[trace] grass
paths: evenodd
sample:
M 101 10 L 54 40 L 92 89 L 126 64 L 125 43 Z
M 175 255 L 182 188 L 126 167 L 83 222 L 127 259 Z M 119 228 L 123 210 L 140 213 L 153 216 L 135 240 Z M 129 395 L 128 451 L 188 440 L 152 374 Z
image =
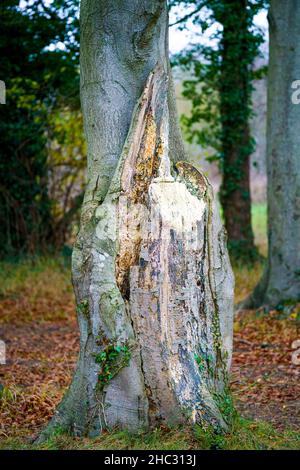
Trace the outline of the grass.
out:
M 252 292 L 262 275 L 264 267 L 264 263 L 261 261 L 257 261 L 253 266 L 249 265 L 242 265 L 240 264 L 233 266 L 235 277 L 235 303 L 239 303 L 243 300 Z M 267 239 L 266 235 L 267 231 L 267 209 L 266 204 L 252 204 L 252 224 L 255 238 L 255 242 L 258 247 L 259 251 L 264 257 L 267 256 Z
M 62 257 L 55 257 L 51 258 L 50 256 L 44 257 L 26 257 L 15 262 L 7 261 L 2 261 L 0 264 L 0 297 L 8 295 L 30 287 L 32 288 L 36 282 L 40 282 L 41 278 L 45 284 L 52 284 L 56 287 L 61 281 L 65 282 L 66 277 L 70 278 L 70 260 Z M 47 276 L 50 276 L 47 283 L 46 280 Z
M 258 261 L 252 266 L 243 266 L 239 265 L 233 267 L 235 276 L 235 303 L 238 303 L 245 299 L 252 291 L 258 282 L 263 272 L 263 263 Z
M 252 221 L 252 225 L 254 233 L 255 238 L 255 242 L 263 256 L 267 256 L 267 208 L 266 204 L 253 204 L 251 209 Z
M 26 258 L 16 262 L 0 262 L 0 323 L 7 323 L 22 324 L 34 321 L 35 323 L 45 321 L 65 320 L 74 308 L 74 301 L 73 292 L 70 280 L 70 262 L 64 258 L 36 257 L 38 258 Z
M 105 433 L 101 436 L 93 439 L 85 438 L 74 438 L 67 435 L 58 433 L 40 445 L 30 444 L 25 439 L 9 438 L 0 440 L 0 450 L 15 450 L 19 449 L 28 450 L 113 450 L 226 450 L 285 450 L 300 449 L 300 436 L 298 432 L 290 431 L 279 432 L 267 423 L 252 421 L 236 416 L 230 433 L 222 435 L 214 433 L 208 430 L 204 431 L 199 427 L 190 428 L 162 429 L 158 428 L 148 433 L 131 434 L 126 431 L 117 430 Z

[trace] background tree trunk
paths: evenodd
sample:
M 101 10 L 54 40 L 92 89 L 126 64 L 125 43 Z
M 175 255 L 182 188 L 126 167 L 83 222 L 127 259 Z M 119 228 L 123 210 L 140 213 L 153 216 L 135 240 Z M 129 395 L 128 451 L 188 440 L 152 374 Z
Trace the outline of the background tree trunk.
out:
M 269 247 L 267 263 L 263 277 L 251 296 L 243 305 L 257 307 L 263 305 L 271 307 L 288 300 L 299 300 L 300 296 L 300 148 L 299 144 L 300 128 L 300 105 L 292 104 L 292 82 L 300 77 L 300 3 L 295 0 L 288 0 L 284 2 L 277 0 L 272 0 L 269 15 L 270 46 L 268 84 L 267 137 L 268 209 L 268 239 Z
M 226 239 L 210 186 L 206 178 L 186 162 L 177 162 L 174 168 L 169 158 L 169 136 L 172 142 L 173 159 L 177 161 L 182 145 L 179 139 L 176 111 L 170 104 L 173 98 L 169 90 L 166 47 L 167 3 L 158 0 L 141 2 L 119 0 L 108 6 L 105 1 L 83 0 L 81 16 L 82 40 L 81 64 L 82 72 L 82 102 L 88 146 L 88 164 L 89 182 L 83 206 L 81 228 L 73 252 L 73 282 L 76 295 L 80 333 L 80 356 L 72 384 L 52 421 L 41 438 L 45 438 L 58 426 L 80 435 L 98 435 L 102 429 L 117 426 L 135 430 L 163 423 L 168 425 L 185 422 L 197 422 L 223 430 L 227 426 L 215 395 L 222 396 L 226 385 L 227 369 L 231 360 L 233 279 L 226 247 Z
M 250 167 L 250 157 L 253 150 L 253 142 L 250 132 L 249 123 L 251 111 L 250 105 L 252 89 L 249 62 L 249 54 L 252 47 L 247 8 L 248 0 L 233 0 L 223 5 L 222 14 L 215 14 L 223 26 L 223 35 L 221 43 L 222 60 L 220 82 L 220 107 L 222 131 L 221 136 L 221 145 L 223 160 L 222 164 L 223 176 L 220 195 L 229 242 L 229 252 L 236 260 L 253 261 L 257 256 L 257 250 L 254 244 L 254 238 L 251 221 Z

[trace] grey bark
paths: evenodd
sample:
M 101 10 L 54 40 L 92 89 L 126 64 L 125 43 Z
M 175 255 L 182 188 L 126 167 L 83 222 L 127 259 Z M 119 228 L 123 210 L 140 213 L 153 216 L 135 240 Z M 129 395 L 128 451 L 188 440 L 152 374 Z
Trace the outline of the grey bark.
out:
M 210 184 L 204 176 L 186 162 L 173 163 L 169 156 L 174 150 L 176 161 L 183 145 L 174 146 L 173 137 L 175 131 L 178 139 L 178 122 L 174 128 L 175 110 L 170 107 L 168 64 L 166 53 L 166 3 L 159 1 L 146 2 L 118 1 L 109 9 L 106 2 L 84 0 L 82 4 L 82 100 L 88 146 L 89 182 L 83 207 L 80 233 L 74 246 L 72 268 L 80 331 L 80 355 L 72 384 L 51 422 L 40 438 L 44 439 L 58 427 L 78 435 L 98 435 L 103 430 L 116 426 L 134 431 L 164 423 L 168 425 L 186 422 L 223 429 L 227 426 L 216 398 L 224 393 L 231 357 L 233 297 L 233 278 L 226 247 L 226 239 Z M 100 45 L 95 38 L 102 34 Z M 111 351 L 115 355 L 107 359 Z
M 268 258 L 263 277 L 251 296 L 241 305 L 245 307 L 255 307 L 262 306 L 273 307 L 284 301 L 296 301 L 300 299 L 300 128 L 300 105 L 293 104 L 292 99 L 293 89 L 292 82 L 300 78 L 300 4 L 297 0 L 272 0 L 269 15 L 269 29 L 270 33 L 269 54 L 267 121 L 267 164 L 268 186 L 267 198 L 268 206 Z
M 91 213 L 104 198 L 115 170 L 130 124 L 134 107 L 141 94 L 150 71 L 159 63 L 172 75 L 166 53 L 168 46 L 168 14 L 165 0 L 146 1 L 134 0 L 83 0 L 81 5 L 81 103 L 84 116 L 85 133 L 88 145 L 88 186 L 85 197 L 84 211 Z M 173 82 L 171 77 L 168 95 L 170 111 L 170 142 L 173 160 L 178 161 L 184 158 L 184 148 L 179 130 Z

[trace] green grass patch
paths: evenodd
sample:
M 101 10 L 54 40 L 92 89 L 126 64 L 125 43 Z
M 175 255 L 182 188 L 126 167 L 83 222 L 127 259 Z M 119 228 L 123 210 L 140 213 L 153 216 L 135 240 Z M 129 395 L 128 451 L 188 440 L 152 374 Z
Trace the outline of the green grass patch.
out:
M 168 430 L 156 429 L 151 432 L 145 433 L 132 434 L 126 431 L 114 431 L 110 433 L 106 432 L 101 436 L 93 439 L 83 438 L 75 438 L 59 433 L 49 439 L 41 445 L 30 444 L 23 439 L 8 438 L 0 440 L 0 450 L 14 450 L 18 449 L 45 450 L 70 450 L 74 449 L 87 450 L 289 450 L 300 450 L 300 433 L 292 431 L 279 432 L 267 423 L 252 421 L 236 416 L 232 426 L 231 432 L 223 435 L 214 433 L 209 430 L 203 430 L 198 426 L 191 428 L 180 427 Z
M 25 257 L 15 261 L 0 261 L 0 296 L 4 296 L 8 294 L 15 293 L 27 287 L 28 283 L 32 284 L 44 274 L 49 272 L 68 277 L 70 276 L 70 262 L 62 256 L 60 257 Z
M 71 280 L 70 260 L 62 256 L 56 257 L 49 257 L 22 258 L 15 262 L 9 261 L 0 261 L 0 323 L 23 323 L 30 322 L 63 320 L 74 316 L 74 298 Z
M 252 225 L 255 238 L 255 242 L 259 249 L 262 255 L 267 256 L 267 204 L 252 204 L 251 210 L 252 220 Z

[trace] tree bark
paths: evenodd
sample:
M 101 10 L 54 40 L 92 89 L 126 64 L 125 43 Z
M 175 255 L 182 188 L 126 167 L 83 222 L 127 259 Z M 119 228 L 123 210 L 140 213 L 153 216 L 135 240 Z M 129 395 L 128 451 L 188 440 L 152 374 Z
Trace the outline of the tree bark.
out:
M 292 85 L 293 81 L 300 78 L 300 3 L 294 0 L 288 0 L 284 2 L 277 0 L 272 0 L 269 15 L 269 30 L 270 34 L 269 57 L 267 127 L 267 159 L 268 191 L 267 195 L 268 209 L 268 242 L 269 246 L 267 262 L 263 277 L 251 296 L 243 303 L 243 307 L 255 307 L 262 306 L 273 307 L 285 301 L 299 301 L 300 295 L 300 150 L 299 142 L 300 130 L 300 106 L 292 103 Z
M 82 0 L 82 100 L 88 146 L 89 183 L 83 206 L 81 228 L 73 252 L 73 282 L 76 296 L 80 336 L 80 355 L 75 375 L 70 388 L 41 439 L 45 438 L 58 427 L 78 435 L 96 435 L 115 426 L 132 430 L 145 429 L 163 423 L 167 425 L 196 422 L 219 429 L 227 429 L 216 396 L 221 397 L 226 387 L 226 379 L 231 357 L 233 294 L 233 278 L 226 248 L 226 238 L 210 186 L 206 178 L 185 161 L 177 162 L 175 167 L 169 157 L 169 138 L 173 139 L 172 120 L 169 115 L 170 101 L 166 47 L 166 3 L 157 0 L 150 2 L 117 1 L 108 9 L 107 2 Z
M 170 114 L 170 138 L 173 161 L 180 161 L 184 155 L 184 149 L 179 130 L 174 91 L 169 64 L 166 53 L 168 46 L 168 18 L 165 0 L 146 1 L 130 0 L 117 0 L 113 2 L 90 0 L 84 0 L 81 4 L 81 100 L 85 132 L 88 145 L 88 187 L 86 191 L 84 210 L 91 214 L 99 203 L 103 201 L 113 175 L 129 128 L 134 107 L 142 92 L 146 79 L 157 63 L 161 63 L 165 70 L 169 69 L 170 81 L 168 95 Z

